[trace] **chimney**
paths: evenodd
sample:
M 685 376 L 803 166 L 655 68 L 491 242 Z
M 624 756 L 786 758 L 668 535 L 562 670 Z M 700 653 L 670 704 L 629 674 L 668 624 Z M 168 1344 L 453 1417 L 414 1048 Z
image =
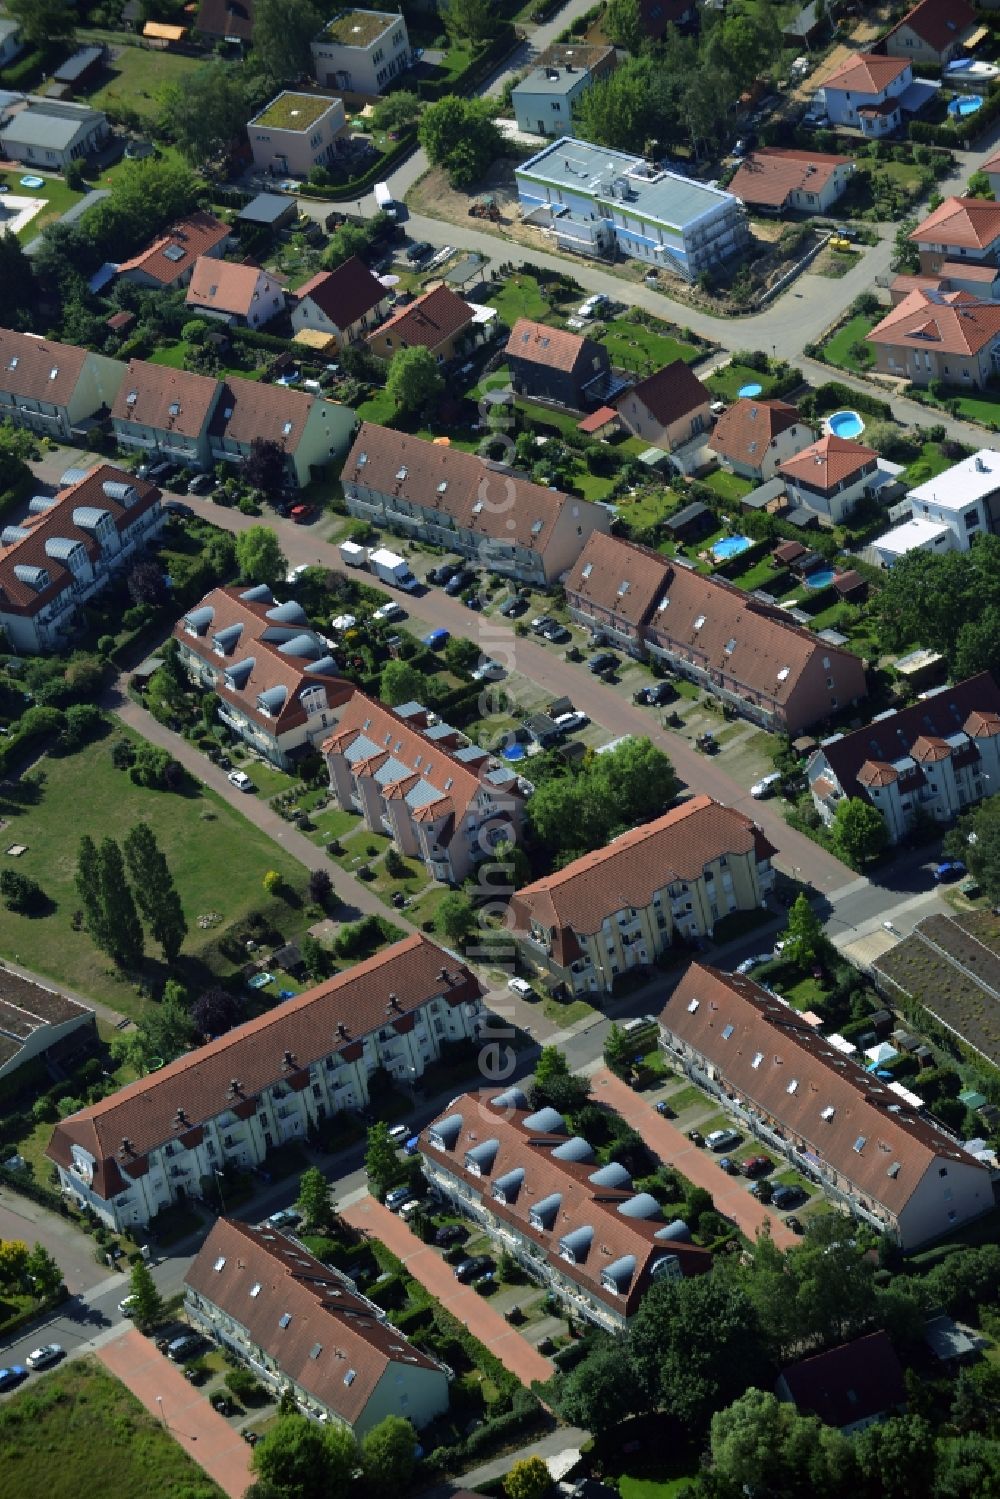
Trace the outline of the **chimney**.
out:
M 189 1122 L 183 1107 L 178 1107 L 175 1114 L 174 1123 L 174 1128 L 182 1128 L 187 1126 Z
M 296 1066 L 296 1060 L 293 1052 L 286 1049 L 283 1054 L 283 1068 L 286 1070 L 293 1070 Z
M 345 1039 L 349 1034 L 348 1027 L 342 1020 L 337 1022 L 337 1028 L 338 1034 Z
M 401 1006 L 398 997 L 394 992 L 390 992 L 388 998 L 389 1008 L 392 1010 L 401 1010 Z
M 133 1143 L 128 1137 L 123 1137 L 121 1143 L 118 1153 L 121 1158 L 126 1158 L 135 1154 Z
M 228 1095 L 234 1098 L 239 1096 L 242 1092 L 242 1087 L 240 1082 L 236 1077 L 230 1080 L 228 1091 Z

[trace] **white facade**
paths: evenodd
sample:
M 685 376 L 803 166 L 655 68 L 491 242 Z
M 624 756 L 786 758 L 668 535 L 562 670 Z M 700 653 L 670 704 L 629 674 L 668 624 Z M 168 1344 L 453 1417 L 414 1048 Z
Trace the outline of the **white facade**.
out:
M 865 92 L 826 85 L 822 92 L 825 99 L 826 112 L 832 124 L 850 126 L 861 130 L 864 135 L 876 137 L 888 134 L 900 126 L 902 115 L 899 98 L 913 83 L 912 68 L 907 66 L 881 89 Z
M 394 78 L 398 77 L 412 65 L 412 54 L 405 21 L 401 14 L 359 9 L 344 10 L 334 17 L 311 45 L 315 75 L 320 85 L 350 92 L 378 96 Z

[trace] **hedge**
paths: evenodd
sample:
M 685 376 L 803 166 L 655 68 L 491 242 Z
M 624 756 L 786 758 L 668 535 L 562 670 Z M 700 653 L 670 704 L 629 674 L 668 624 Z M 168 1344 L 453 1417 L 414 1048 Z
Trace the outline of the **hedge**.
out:
M 453 79 L 442 81 L 427 80 L 418 82 L 417 88 L 418 98 L 429 103 L 436 102 L 447 96 L 472 92 L 486 77 L 496 64 L 509 55 L 519 44 L 513 23 L 506 21 L 501 23 L 496 35 L 489 43 L 473 60 L 465 71 Z
M 892 419 L 892 410 L 888 403 L 872 395 L 836 381 L 830 381 L 817 388 L 813 393 L 813 409 L 816 415 L 823 415 L 843 407 L 851 408 L 869 415 L 885 419 Z
M 5 1186 L 25 1197 L 63 1216 L 69 1216 L 69 1206 L 60 1192 L 39 1183 L 24 1171 L 11 1171 L 0 1163 L 0 1186 Z
M 417 144 L 417 135 L 415 129 L 404 133 L 392 150 L 380 155 L 376 163 L 360 176 L 346 182 L 325 187 L 317 186 L 307 182 L 300 196 L 331 202 L 338 202 L 361 196 L 386 177 L 389 171 L 414 150 Z
M 424 1461 L 422 1471 L 426 1476 L 432 1477 L 465 1470 L 487 1449 L 491 1449 L 538 1425 L 542 1416 L 542 1407 L 537 1398 L 527 1390 L 519 1389 L 513 1409 L 485 1422 L 462 1441 L 449 1446 L 434 1449 Z
M 45 71 L 52 48 L 39 48 L 25 54 L 0 72 L 0 82 L 5 89 L 20 91 L 25 83 L 36 77 L 40 80 Z

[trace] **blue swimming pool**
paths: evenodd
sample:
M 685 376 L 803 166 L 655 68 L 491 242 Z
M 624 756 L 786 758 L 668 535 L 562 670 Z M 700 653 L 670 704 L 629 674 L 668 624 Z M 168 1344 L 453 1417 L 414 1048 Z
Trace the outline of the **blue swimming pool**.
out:
M 857 412 L 849 410 L 843 410 L 832 413 L 827 419 L 827 429 L 833 435 L 846 439 L 859 437 L 864 430 L 864 422 Z
M 761 395 L 763 388 L 762 384 L 755 382 L 744 384 L 737 392 L 737 398 L 752 398 Z
M 514 762 L 522 760 L 525 756 L 525 747 L 519 743 L 513 743 L 502 750 L 502 757 L 509 762 Z
M 832 584 L 836 575 L 833 569 L 822 569 L 808 574 L 804 579 L 805 586 L 810 589 L 817 590 L 825 588 Z
M 977 94 L 973 94 L 965 97 L 952 99 L 948 105 L 948 113 L 954 117 L 967 117 L 979 111 L 982 107 L 984 102 L 982 96 Z
M 723 539 L 713 545 L 711 551 L 716 561 L 724 561 L 740 554 L 752 546 L 751 538 L 741 535 L 734 535 Z

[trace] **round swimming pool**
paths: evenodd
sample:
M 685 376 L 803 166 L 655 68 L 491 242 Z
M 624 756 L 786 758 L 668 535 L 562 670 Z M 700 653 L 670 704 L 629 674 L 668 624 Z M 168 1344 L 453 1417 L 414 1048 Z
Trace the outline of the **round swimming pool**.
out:
M 753 398 L 761 395 L 763 388 L 762 383 L 752 382 L 746 384 L 737 390 L 737 398 Z
M 855 410 L 841 410 L 831 414 L 826 420 L 826 426 L 828 433 L 846 439 L 859 437 L 864 430 L 864 423 L 861 417 Z
M 503 758 L 510 762 L 514 762 L 519 761 L 525 758 L 525 749 L 523 745 L 519 743 L 513 743 L 504 748 L 502 752 Z
M 984 101 L 981 95 L 973 94 L 951 100 L 948 105 L 948 113 L 954 117 L 962 118 L 973 115 L 981 109 Z
M 807 575 L 803 580 L 807 588 L 815 590 L 826 588 L 832 584 L 836 575 L 833 569 L 821 569 Z

